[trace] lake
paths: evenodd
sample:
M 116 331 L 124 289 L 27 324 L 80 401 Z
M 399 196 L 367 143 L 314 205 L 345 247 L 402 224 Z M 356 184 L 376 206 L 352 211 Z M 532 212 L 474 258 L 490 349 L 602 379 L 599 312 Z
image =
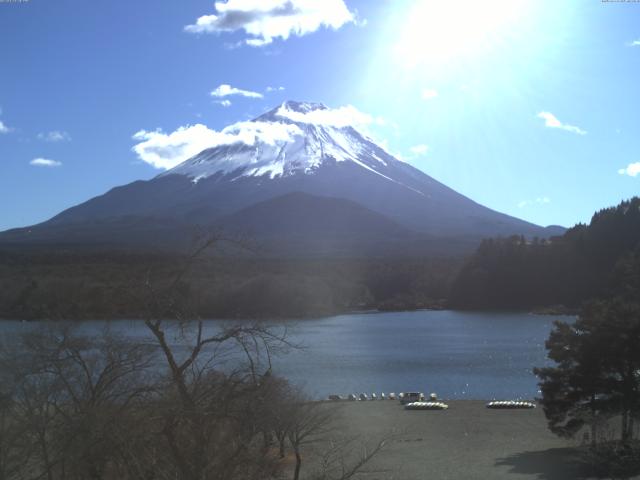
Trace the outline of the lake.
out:
M 559 316 L 541 316 L 524 313 L 500 313 L 445 311 L 401 312 L 352 314 L 295 322 L 291 328 L 291 340 L 306 347 L 275 359 L 274 370 L 302 387 L 311 395 L 318 398 L 333 394 L 412 391 L 435 392 L 439 397 L 454 399 L 489 399 L 532 398 L 538 395 L 537 379 L 532 372 L 533 367 L 548 365 L 544 343 L 555 319 L 571 321 L 573 317 Z M 140 321 L 113 321 L 111 327 L 134 337 L 146 337 L 148 333 Z M 0 323 L 0 330 L 4 336 L 38 327 L 39 322 L 7 322 Z M 89 321 L 82 323 L 81 330 L 98 333 L 107 322 Z

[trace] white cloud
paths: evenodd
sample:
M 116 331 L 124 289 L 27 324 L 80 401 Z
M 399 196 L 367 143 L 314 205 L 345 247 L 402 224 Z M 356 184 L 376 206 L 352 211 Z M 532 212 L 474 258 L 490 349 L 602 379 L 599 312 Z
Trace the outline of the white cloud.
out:
M 355 22 L 355 14 L 349 11 L 343 0 L 229 0 L 225 3 L 218 1 L 214 4 L 216 14 L 202 16 L 198 18 L 195 24 L 185 26 L 185 31 L 192 33 L 209 33 L 232 32 L 243 29 L 248 37 L 245 42 L 248 46 L 258 47 L 270 44 L 275 38 L 288 39 L 291 35 L 302 36 L 314 32 L 321 27 L 337 29 L 350 22 Z
M 260 93 L 248 90 L 238 89 L 240 88 L 233 87 L 227 84 L 221 84 L 213 90 L 210 94 L 211 96 L 219 98 L 236 95 L 251 98 L 263 98 L 263 95 Z
M 438 94 L 437 90 L 433 89 L 423 89 L 421 93 L 421 98 L 425 100 L 429 100 L 437 97 L 439 95 Z
M 38 139 L 50 142 L 55 142 L 70 141 L 71 139 L 70 135 L 66 132 L 62 131 L 51 131 L 46 133 L 39 133 L 37 136 Z
M 13 129 L 9 127 L 1 121 L 0 122 L 0 134 L 5 134 L 11 132 Z M 0 116 L 2 113 L 2 108 L 0 105 Z
M 427 154 L 429 149 L 428 145 L 423 144 L 419 144 L 414 146 L 410 147 L 410 151 L 416 156 L 422 156 Z
M 517 205 L 519 208 L 523 208 L 527 206 L 538 205 L 545 205 L 551 203 L 551 199 L 549 197 L 543 196 L 545 197 L 539 197 L 534 200 L 524 200 L 518 203 Z
M 49 167 L 58 167 L 62 165 L 62 162 L 54 160 L 42 158 L 36 158 L 32 160 L 29 163 L 34 166 Z
M 282 86 L 275 87 L 269 86 L 265 88 L 266 92 L 269 92 L 283 91 L 286 89 Z
M 239 143 L 251 146 L 258 142 L 263 142 L 272 145 L 282 142 L 294 142 L 294 137 L 304 133 L 297 125 L 278 122 L 245 121 L 236 123 L 219 131 L 213 130 L 201 124 L 183 126 L 170 133 L 166 133 L 159 129 L 155 131 L 140 130 L 133 137 L 138 143 L 131 148 L 142 161 L 160 169 L 170 169 L 208 148 Z M 276 111 L 276 115 L 298 122 L 339 128 L 351 126 L 361 129 L 366 135 L 368 125 L 385 125 L 384 119 L 363 113 L 351 105 L 333 109 L 313 104 L 308 105 L 309 109 L 305 112 L 290 110 L 285 103 Z
M 295 135 L 301 135 L 302 131 L 295 125 L 271 122 L 238 122 L 219 131 L 212 130 L 201 124 L 183 126 L 171 133 L 165 133 L 161 130 L 151 131 L 141 130 L 134 135 L 132 139 L 139 141 L 132 149 L 141 160 L 159 169 L 170 169 L 206 149 L 222 145 L 241 143 L 248 145 L 253 145 L 259 141 L 273 145 L 277 142 L 292 142 Z
M 232 105 L 232 102 L 229 100 L 225 99 L 220 101 L 214 102 L 224 107 L 228 107 Z
M 537 114 L 537 117 L 545 120 L 545 126 L 551 128 L 556 128 L 571 132 L 577 134 L 582 135 L 586 135 L 587 132 L 576 126 L 564 124 L 557 119 L 552 113 L 543 111 Z
M 157 168 L 167 169 L 171 168 L 192 156 L 209 147 L 220 143 L 219 132 L 214 131 L 201 124 L 180 127 L 170 134 L 166 134 L 160 130 L 152 131 L 141 130 L 134 135 L 132 139 L 140 141 L 132 148 L 141 160 Z
M 640 162 L 630 163 L 627 167 L 618 170 L 618 173 L 622 175 L 627 175 L 633 177 L 640 175 Z
M 1 121 L 0 122 L 0 134 L 5 134 L 10 132 L 13 131 L 13 128 L 11 128 Z
M 289 110 L 284 103 L 275 114 L 296 122 L 335 127 L 338 128 L 349 126 L 360 128 L 373 124 L 380 125 L 384 125 L 384 120 L 380 117 L 374 117 L 359 110 L 351 105 L 340 107 L 336 109 L 320 108 L 304 112 Z
M 628 43 L 628 46 L 634 47 L 636 46 L 640 46 L 640 39 L 639 39 L 632 41 Z
M 289 142 L 293 141 L 295 136 L 303 134 L 302 130 L 296 125 L 270 122 L 248 121 L 242 121 L 223 128 L 222 133 L 227 136 L 228 141 L 224 143 L 230 144 L 239 142 L 248 145 L 253 145 L 257 142 L 264 142 L 270 145 L 274 145 L 279 142 Z

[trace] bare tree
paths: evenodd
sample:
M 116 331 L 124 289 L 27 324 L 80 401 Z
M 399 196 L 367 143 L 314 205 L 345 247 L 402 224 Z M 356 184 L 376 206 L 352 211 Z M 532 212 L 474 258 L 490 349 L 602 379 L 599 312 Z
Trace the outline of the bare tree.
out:
M 289 428 L 291 424 L 291 406 L 295 401 L 292 395 L 294 391 L 286 380 L 272 375 L 268 375 L 263 379 L 264 391 L 261 429 L 262 427 L 264 436 L 274 436 L 277 443 L 278 457 L 283 460 L 285 456 Z
M 149 308 L 145 323 L 160 349 L 168 370 L 168 382 L 162 417 L 163 426 L 161 432 L 180 477 L 186 479 L 198 479 L 267 478 L 276 468 L 266 448 L 263 408 L 271 369 L 271 356 L 288 345 L 286 328 L 276 328 L 257 323 L 234 323 L 211 329 L 189 306 L 182 296 L 181 282 L 195 260 L 208 249 L 224 240 L 219 237 L 211 237 L 194 250 L 168 287 L 160 292 L 148 281 Z M 169 334 L 178 337 L 178 344 L 170 344 Z M 261 449 L 257 449 L 257 437 L 262 439 Z M 165 317 L 174 318 L 175 322 L 166 322 Z
M 0 380 L 2 387 L 7 388 L 0 392 L 0 479 L 11 479 L 17 477 L 24 463 L 24 456 L 18 447 L 20 440 L 24 435 L 24 431 L 23 427 L 20 423 L 15 421 L 14 414 L 15 409 L 14 400 L 12 392 L 14 386 L 10 380 L 4 377 Z
M 381 452 L 392 436 L 387 436 L 370 445 L 362 441 L 359 435 L 344 435 L 339 429 L 341 409 L 337 404 L 309 400 L 302 392 L 291 388 L 283 403 L 286 407 L 288 421 L 284 425 L 289 443 L 295 455 L 295 463 L 292 480 L 300 480 L 304 455 L 309 458 L 313 467 L 307 477 L 313 480 L 346 480 L 363 473 L 372 473 L 372 471 L 365 472 L 364 467 Z
M 295 467 L 293 477 L 294 480 L 298 480 L 299 478 L 302 465 L 302 451 L 305 446 L 320 441 L 321 435 L 327 433 L 331 427 L 334 416 L 333 411 L 330 407 L 318 402 L 309 401 L 300 394 L 294 397 L 290 405 L 289 420 L 287 427 L 287 435 L 295 456 Z
M 148 367 L 151 358 L 147 347 L 131 344 L 123 339 L 107 335 L 91 339 L 73 333 L 67 328 L 31 333 L 23 338 L 19 346 L 3 356 L 4 377 L 12 376 L 14 387 L 11 410 L 13 422 L 20 426 L 21 438 L 12 445 L 23 458 L 23 468 L 18 478 L 80 478 L 103 479 L 116 463 L 117 454 L 121 447 L 118 430 L 124 427 L 134 405 L 145 397 L 151 388 L 140 379 Z
M 261 455 L 254 448 L 255 438 L 265 430 L 259 427 L 263 417 L 261 412 L 265 404 L 262 398 L 269 372 L 271 351 L 286 341 L 284 333 L 258 324 L 229 325 L 220 329 L 207 330 L 204 322 L 199 319 L 178 325 L 179 345 L 171 345 L 168 339 L 166 322 L 157 319 L 145 321 L 159 346 L 168 369 L 168 380 L 160 411 L 163 425 L 161 433 L 182 479 L 235 478 L 235 471 L 242 471 L 244 476 L 249 465 L 261 469 L 266 463 L 266 452 Z

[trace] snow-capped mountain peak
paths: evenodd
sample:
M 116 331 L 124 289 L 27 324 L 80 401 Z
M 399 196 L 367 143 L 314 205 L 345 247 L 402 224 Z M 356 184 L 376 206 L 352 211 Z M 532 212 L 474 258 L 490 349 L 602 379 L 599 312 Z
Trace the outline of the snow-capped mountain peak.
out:
M 329 110 L 328 107 L 321 103 L 311 102 L 305 102 L 293 101 L 289 100 L 282 103 L 278 110 L 279 113 L 282 110 L 286 110 L 291 112 L 306 113 L 319 110 Z
M 214 175 L 231 176 L 232 180 L 242 177 L 266 177 L 271 179 L 300 174 L 313 174 L 323 165 L 333 165 L 340 162 L 351 162 L 367 170 L 390 180 L 389 172 L 385 172 L 390 163 L 400 162 L 366 136 L 359 133 L 355 127 L 363 114 L 353 107 L 349 106 L 336 109 L 331 109 L 320 103 L 288 101 L 251 121 L 239 122 L 222 129 L 217 145 L 203 151 L 161 175 L 181 174 L 191 178 L 194 183 Z

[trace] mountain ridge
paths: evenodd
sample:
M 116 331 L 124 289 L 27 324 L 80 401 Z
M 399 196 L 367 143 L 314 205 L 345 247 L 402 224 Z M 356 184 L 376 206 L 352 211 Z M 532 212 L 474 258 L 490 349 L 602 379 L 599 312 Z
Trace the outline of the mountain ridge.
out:
M 252 120 L 231 125 L 220 132 L 218 143 L 149 180 L 140 180 L 118 187 L 64 211 L 41 224 L 0 233 L 0 241 L 31 242 L 42 236 L 58 241 L 73 241 L 73 229 L 64 226 L 76 226 L 117 218 L 152 218 L 183 229 L 190 224 L 207 228 L 236 213 L 253 205 L 296 192 L 322 197 L 342 199 L 360 205 L 360 214 L 371 211 L 412 232 L 430 237 L 476 239 L 492 236 L 520 235 L 545 237 L 562 233 L 557 227 L 548 229 L 489 209 L 458 193 L 407 163 L 397 159 L 345 120 L 345 111 L 328 109 L 324 104 L 288 101 Z M 121 243 L 127 244 L 126 233 L 123 229 Z M 398 239 L 397 248 L 402 251 L 402 241 Z M 358 221 L 351 227 L 357 229 Z

